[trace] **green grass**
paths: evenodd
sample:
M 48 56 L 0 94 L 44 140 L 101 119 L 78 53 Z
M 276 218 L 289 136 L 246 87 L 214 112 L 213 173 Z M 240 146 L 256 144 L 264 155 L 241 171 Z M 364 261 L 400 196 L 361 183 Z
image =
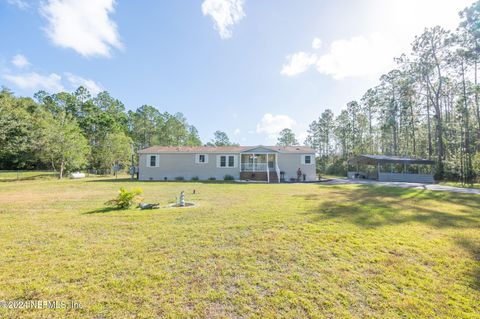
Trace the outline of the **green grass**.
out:
M 331 186 L 312 184 L 259 184 L 168 182 L 131 182 L 126 179 L 87 179 L 83 180 L 39 180 L 0 183 L 0 300 L 74 300 L 82 305 L 81 309 L 0 309 L 0 318 L 199 318 L 480 318 L 480 199 L 475 195 L 358 185 Z M 198 206 L 191 208 L 164 208 L 152 211 L 118 211 L 106 209 L 103 203 L 114 196 L 121 185 L 127 188 L 142 187 L 147 202 L 169 203 L 184 189 L 187 201 L 194 201 Z
M 320 174 L 321 177 L 325 179 L 333 179 L 344 178 L 342 179 L 346 178 L 346 175 L 334 175 L 324 174 Z
M 460 182 L 454 182 L 448 181 L 450 182 L 442 182 L 439 184 L 443 185 L 456 187 L 467 188 L 473 188 L 480 189 L 480 183 L 466 184 L 464 184 Z

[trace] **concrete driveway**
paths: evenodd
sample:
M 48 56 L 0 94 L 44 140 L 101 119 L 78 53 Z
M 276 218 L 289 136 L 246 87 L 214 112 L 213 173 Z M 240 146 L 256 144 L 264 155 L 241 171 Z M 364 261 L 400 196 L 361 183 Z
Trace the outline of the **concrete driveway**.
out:
M 358 184 L 375 185 L 393 187 L 423 189 L 438 191 L 442 191 L 459 193 L 476 194 L 480 194 L 480 189 L 466 188 L 455 187 L 443 185 L 433 184 L 412 183 L 400 182 L 381 182 L 373 180 L 349 179 L 343 178 L 345 179 L 333 179 L 327 182 L 322 182 L 322 184 L 330 185 L 353 184 Z

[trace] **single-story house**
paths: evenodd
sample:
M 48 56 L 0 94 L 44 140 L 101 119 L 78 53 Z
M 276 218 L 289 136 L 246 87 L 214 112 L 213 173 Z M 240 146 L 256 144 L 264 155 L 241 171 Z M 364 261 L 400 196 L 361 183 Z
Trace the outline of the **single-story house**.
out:
M 218 180 L 223 180 L 227 174 L 237 180 L 250 180 L 274 182 L 297 180 L 297 170 L 301 169 L 301 181 L 313 181 L 317 180 L 316 170 L 315 151 L 309 147 L 299 146 L 231 146 L 219 147 L 209 146 L 187 147 L 174 147 L 154 146 L 139 151 L 139 180 L 173 180 L 182 178 L 188 180 L 195 178 L 202 180 L 214 178 Z
M 428 183 L 434 183 L 433 172 L 433 166 L 436 161 L 423 159 L 403 157 L 379 155 L 360 155 L 348 160 L 348 178 L 354 178 L 369 179 L 390 182 L 405 182 Z

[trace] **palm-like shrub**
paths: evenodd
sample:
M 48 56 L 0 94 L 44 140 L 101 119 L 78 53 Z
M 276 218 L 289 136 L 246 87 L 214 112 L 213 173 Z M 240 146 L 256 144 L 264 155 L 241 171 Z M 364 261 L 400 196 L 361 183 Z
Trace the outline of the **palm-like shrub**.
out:
M 119 190 L 117 197 L 107 202 L 106 201 L 106 205 L 113 206 L 117 208 L 118 209 L 126 209 L 137 203 L 139 203 L 142 199 L 140 195 L 143 193 L 143 190 L 140 188 L 133 189 L 129 191 L 122 187 Z

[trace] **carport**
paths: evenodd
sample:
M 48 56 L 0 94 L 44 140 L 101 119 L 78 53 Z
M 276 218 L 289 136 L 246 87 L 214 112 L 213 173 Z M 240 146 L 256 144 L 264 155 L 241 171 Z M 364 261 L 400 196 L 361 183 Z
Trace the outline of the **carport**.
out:
M 427 183 L 434 183 L 433 172 L 433 166 L 435 162 L 431 160 L 403 157 L 379 155 L 359 155 L 348 160 L 348 170 L 347 177 L 353 179 L 368 179 L 389 182 L 404 182 Z

